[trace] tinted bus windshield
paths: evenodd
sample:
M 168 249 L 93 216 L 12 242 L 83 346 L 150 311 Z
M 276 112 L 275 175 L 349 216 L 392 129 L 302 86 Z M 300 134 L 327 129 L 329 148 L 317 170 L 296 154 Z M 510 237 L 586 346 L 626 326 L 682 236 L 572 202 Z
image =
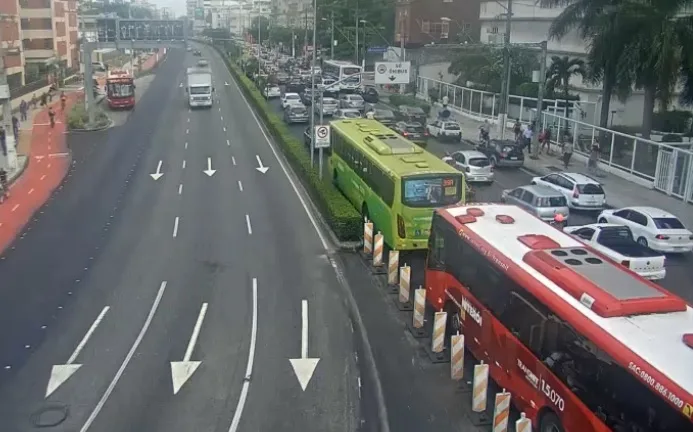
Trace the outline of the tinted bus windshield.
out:
M 405 177 L 402 182 L 402 202 L 405 206 L 412 207 L 439 207 L 453 204 L 461 200 L 461 176 L 446 174 L 427 176 Z
M 132 84 L 114 83 L 109 83 L 107 87 L 108 95 L 110 97 L 131 97 L 134 93 Z

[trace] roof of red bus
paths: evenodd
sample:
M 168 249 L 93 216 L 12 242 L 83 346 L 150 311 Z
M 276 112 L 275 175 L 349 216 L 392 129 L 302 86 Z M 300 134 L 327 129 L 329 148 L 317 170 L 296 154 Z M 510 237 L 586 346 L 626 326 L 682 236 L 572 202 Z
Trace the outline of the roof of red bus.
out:
M 684 343 L 683 335 L 693 333 L 693 309 L 681 299 L 602 256 L 571 236 L 562 232 L 515 206 L 498 204 L 475 204 L 437 210 L 470 244 L 491 257 L 514 279 L 557 314 L 627 367 L 632 363 L 647 372 L 681 399 L 693 404 L 693 349 Z M 582 265 L 571 265 L 572 260 L 581 260 L 598 257 L 601 276 L 593 279 L 593 273 L 574 270 Z M 617 275 L 612 284 L 608 283 L 610 275 Z M 570 254 L 574 250 L 583 251 L 578 254 Z

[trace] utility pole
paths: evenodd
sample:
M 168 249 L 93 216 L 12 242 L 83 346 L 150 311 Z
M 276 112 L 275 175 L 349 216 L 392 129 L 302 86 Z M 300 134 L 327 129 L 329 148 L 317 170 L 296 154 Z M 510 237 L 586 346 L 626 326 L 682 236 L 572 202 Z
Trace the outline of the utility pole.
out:
M 305 9 L 304 12 L 304 45 L 303 43 L 304 49 L 303 47 L 304 55 L 307 51 L 308 41 L 308 9 Z
M 506 128 L 508 108 L 508 102 L 510 82 L 511 61 L 510 46 L 510 42 L 512 18 L 512 0 L 508 0 L 506 11 L 506 22 L 504 38 L 504 57 L 500 99 L 498 119 L 498 125 L 500 129 L 500 138 L 501 140 L 505 139 Z
M 257 57 L 258 67 L 257 73 L 258 75 L 258 79 L 259 79 L 261 72 L 261 65 L 262 61 L 261 52 L 261 24 L 260 17 L 261 17 L 258 13 L 257 21 L 258 19 L 258 53 Z
M 312 33 L 312 41 L 313 47 L 311 65 L 311 90 L 310 94 L 311 102 L 311 116 L 310 120 L 311 134 L 311 167 L 314 167 L 315 151 L 315 113 L 313 105 L 316 103 L 315 96 L 316 87 L 315 82 L 316 56 L 316 48 L 315 50 L 316 41 L 317 13 L 316 15 L 317 7 L 317 0 L 313 0 L 313 7 L 314 15 Z M 322 171 L 322 149 L 320 149 L 320 176 Z
M 403 62 L 406 61 L 405 44 L 405 20 L 403 15 L 400 20 L 400 57 Z M 405 95 L 406 91 L 406 84 L 400 84 L 400 93 Z M 404 9 L 405 13 L 408 9 Z
M 355 24 L 355 62 L 354 64 L 358 65 L 359 63 L 359 19 L 358 0 L 356 2 Z
M 537 101 L 537 116 L 532 136 L 532 153 L 530 157 L 532 159 L 538 159 L 539 149 L 538 135 L 543 129 L 542 122 L 543 124 L 543 100 L 546 82 L 546 66 L 548 54 L 547 41 L 543 41 L 541 44 L 540 67 L 538 92 Z
M 335 28 L 334 23 L 334 11 L 332 11 L 331 14 L 331 40 L 330 45 L 331 43 L 330 58 L 332 60 L 334 60 L 334 51 L 335 43 L 334 32 Z

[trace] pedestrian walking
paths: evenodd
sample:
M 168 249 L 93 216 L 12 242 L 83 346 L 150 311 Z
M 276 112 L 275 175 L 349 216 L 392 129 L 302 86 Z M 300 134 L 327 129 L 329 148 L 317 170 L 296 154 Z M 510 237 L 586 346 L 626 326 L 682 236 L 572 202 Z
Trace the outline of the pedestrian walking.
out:
M 61 93 L 60 99 L 61 105 L 61 111 L 63 112 L 65 111 L 66 103 L 67 98 L 64 91 L 62 92 Z
M 7 156 L 6 134 L 6 132 L 4 126 L 0 126 L 0 146 L 2 150 L 3 156 Z
M 47 105 L 48 95 L 45 91 L 41 96 L 40 99 L 40 105 L 41 107 L 45 107 Z
M 19 136 L 19 127 L 20 123 L 18 118 L 16 116 L 12 116 L 12 123 L 15 140 L 18 140 Z
M 566 141 L 563 147 L 563 160 L 564 168 L 567 169 L 569 164 L 570 159 L 572 158 L 573 152 L 573 146 L 572 141 Z
M 27 117 L 29 105 L 25 100 L 22 100 L 20 104 L 19 110 L 20 112 L 21 121 L 27 121 L 28 115 Z
M 1 188 L 0 197 L 0 203 L 4 202 L 5 199 L 10 197 L 8 181 L 8 176 L 7 172 L 4 167 L 0 167 L 0 190 Z
M 48 113 L 49 117 L 50 123 L 51 128 L 54 128 L 55 124 L 55 112 L 54 112 L 52 107 L 49 107 Z
M 530 152 L 531 154 L 531 144 L 533 137 L 533 122 L 532 124 L 528 125 L 523 132 L 524 143 L 524 147 L 526 147 L 529 154 Z
M 522 126 L 520 121 L 518 117 L 513 127 L 513 131 L 515 136 L 515 142 L 517 142 L 520 138 L 522 134 Z
M 38 98 L 37 98 L 35 93 L 34 93 L 30 101 L 30 107 L 31 105 L 32 109 L 36 109 L 37 107 L 38 102 Z
M 598 138 L 595 138 L 590 149 L 590 155 L 588 161 L 588 172 L 595 173 L 598 169 L 598 164 L 600 153 L 600 147 L 599 143 Z
M 546 127 L 542 132 L 539 137 L 539 141 L 541 144 L 541 146 L 539 151 L 540 155 L 545 148 L 546 150 L 546 154 L 549 155 L 551 154 L 551 132 L 550 128 Z

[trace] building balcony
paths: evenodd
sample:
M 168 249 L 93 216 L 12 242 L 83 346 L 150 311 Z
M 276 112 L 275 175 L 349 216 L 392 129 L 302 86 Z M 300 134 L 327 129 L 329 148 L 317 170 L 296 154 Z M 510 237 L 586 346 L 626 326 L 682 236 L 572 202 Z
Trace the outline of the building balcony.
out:
M 52 30 L 46 29 L 24 29 L 22 32 L 22 37 L 25 39 L 51 39 L 54 35 Z
M 543 8 L 538 5 L 524 3 L 513 3 L 513 20 L 547 20 L 551 21 L 557 17 L 564 9 L 559 7 L 553 8 Z M 505 16 L 507 8 L 507 2 L 485 1 L 481 3 L 479 19 L 482 21 L 487 20 L 498 20 L 500 16 Z
M 24 57 L 26 61 L 44 61 L 50 59 L 54 57 L 54 50 L 50 49 L 25 49 L 24 52 Z
M 27 18 L 45 18 L 52 19 L 52 13 L 50 8 L 35 8 L 37 9 L 22 8 L 20 11 L 20 17 L 24 19 Z

